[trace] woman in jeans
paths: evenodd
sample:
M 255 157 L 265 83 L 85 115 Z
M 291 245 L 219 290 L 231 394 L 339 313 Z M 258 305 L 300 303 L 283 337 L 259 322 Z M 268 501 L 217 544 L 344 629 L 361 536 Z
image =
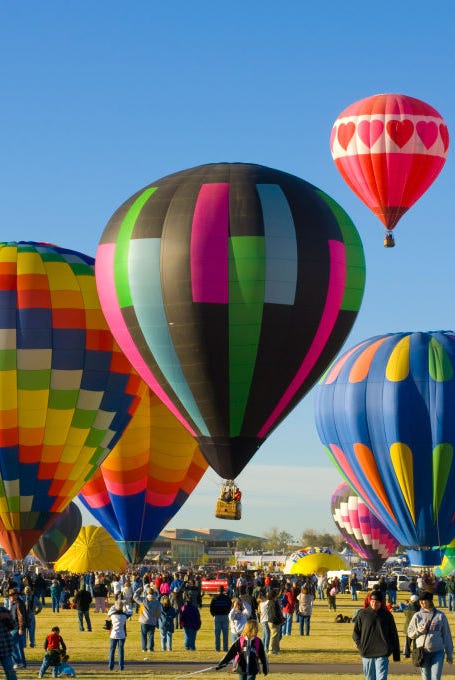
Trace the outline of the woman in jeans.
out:
M 124 648 L 126 637 L 126 621 L 132 613 L 131 609 L 125 607 L 119 598 L 114 605 L 109 609 L 108 614 L 111 620 L 112 625 L 110 633 L 109 666 L 110 671 L 114 671 L 115 655 L 115 651 L 118 646 L 118 668 L 121 672 L 124 668 Z
M 310 631 L 310 620 L 312 612 L 314 597 L 309 591 L 309 590 L 305 585 L 300 593 L 297 598 L 298 604 L 299 619 L 300 631 L 300 635 L 303 636 L 304 634 L 304 627 L 305 629 L 305 635 L 309 637 Z
M 262 630 L 262 641 L 265 651 L 269 653 L 270 641 L 269 611 L 270 613 L 272 608 L 268 605 L 269 601 L 265 595 L 259 597 L 258 615 Z
M 435 608 L 433 604 L 433 592 L 424 592 L 419 595 L 420 608 L 411 619 L 408 629 L 408 637 L 415 641 L 418 648 L 423 647 L 425 651 L 425 659 L 424 664 L 421 668 L 421 680 L 440 680 L 444 661 L 444 653 L 449 664 L 453 663 L 453 643 L 450 628 L 446 615 L 441 611 Z

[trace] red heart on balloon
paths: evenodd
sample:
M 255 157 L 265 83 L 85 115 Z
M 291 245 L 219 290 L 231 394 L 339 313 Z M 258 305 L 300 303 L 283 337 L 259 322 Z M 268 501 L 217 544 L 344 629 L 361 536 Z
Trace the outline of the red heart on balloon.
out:
M 444 149 L 444 151 L 447 151 L 449 144 L 449 134 L 447 126 L 443 124 L 439 124 L 439 132 L 443 143 Z
M 416 125 L 416 130 L 419 137 L 423 143 L 426 149 L 431 149 L 430 148 L 435 142 L 438 134 L 438 130 L 437 126 L 435 122 L 419 121 Z
M 358 125 L 357 130 L 360 138 L 363 143 L 369 148 L 373 146 L 381 134 L 384 128 L 384 125 L 382 121 L 378 119 L 370 121 L 366 120 L 362 120 Z
M 414 126 L 411 120 L 406 119 L 404 120 L 391 120 L 387 122 L 386 128 L 388 133 L 390 137 L 398 147 L 402 148 L 409 140 L 413 134 Z
M 343 149 L 347 150 L 348 145 L 354 134 L 355 130 L 355 125 L 352 121 L 348 123 L 344 124 L 343 123 L 339 125 L 337 133 L 338 140 Z

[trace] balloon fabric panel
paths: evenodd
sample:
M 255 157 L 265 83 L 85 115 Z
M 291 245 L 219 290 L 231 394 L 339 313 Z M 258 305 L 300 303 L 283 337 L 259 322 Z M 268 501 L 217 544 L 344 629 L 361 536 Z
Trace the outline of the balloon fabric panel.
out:
M 2 375 L 0 386 L 0 406 L 2 413 L 0 432 L 0 537 L 10 555 L 24 557 L 58 512 L 64 509 L 109 451 L 128 422 L 137 404 L 136 392 L 142 383 L 114 342 L 100 309 L 94 277 L 94 260 L 82 254 L 45 244 L 6 242 L 0 244 L 0 368 Z
M 45 565 L 49 565 L 59 559 L 72 544 L 76 538 L 82 526 L 82 517 L 81 512 L 76 504 L 71 502 L 56 518 L 52 524 L 33 547 L 33 552 L 40 561 Z
M 355 228 L 343 210 L 320 190 L 291 175 L 259 166 L 240 164 L 215 164 L 184 171 L 159 180 L 134 196 L 117 211 L 106 228 L 97 253 L 97 283 L 104 312 L 115 337 L 138 371 L 189 432 L 196 436 L 206 459 L 225 478 L 235 477 L 274 428 L 290 412 L 324 370 L 330 357 L 336 353 L 353 322 L 363 295 L 364 265 L 362 248 Z
M 342 357 L 343 364 L 336 376 L 329 370 L 318 388 L 316 398 L 316 422 L 320 438 L 329 449 L 338 466 L 344 471 L 350 484 L 402 545 L 416 550 L 446 545 L 453 537 L 455 508 L 451 489 L 454 483 L 453 449 L 455 441 L 455 426 L 450 414 L 455 398 L 455 338 L 452 332 L 392 334 L 372 339 L 354 348 L 347 360 Z M 362 378 L 358 368 L 367 355 L 368 372 Z M 368 456 L 359 456 L 359 450 L 368 450 Z M 426 559 L 421 550 L 420 559 Z

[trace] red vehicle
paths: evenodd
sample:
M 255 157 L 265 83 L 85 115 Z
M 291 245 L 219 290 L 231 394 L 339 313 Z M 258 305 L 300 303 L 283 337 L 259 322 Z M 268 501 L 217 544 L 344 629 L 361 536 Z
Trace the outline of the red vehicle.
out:
M 229 580 L 227 574 L 224 572 L 217 572 L 214 574 L 205 576 L 201 581 L 201 589 L 203 593 L 207 593 L 211 594 L 218 593 L 220 586 L 223 586 L 226 592 L 228 591 L 229 587 Z

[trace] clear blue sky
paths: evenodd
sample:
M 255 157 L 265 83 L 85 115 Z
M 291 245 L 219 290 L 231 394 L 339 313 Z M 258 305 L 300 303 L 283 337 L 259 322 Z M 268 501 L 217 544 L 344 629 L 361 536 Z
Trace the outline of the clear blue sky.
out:
M 299 175 L 333 196 L 351 216 L 361 235 L 366 255 L 367 284 L 362 308 L 345 348 L 366 337 L 394 330 L 455 329 L 454 239 L 453 199 L 455 176 L 453 149 L 440 176 L 424 197 L 402 219 L 396 230 L 397 248 L 388 251 L 382 247 L 382 225 L 345 185 L 332 162 L 328 137 L 337 115 L 350 103 L 378 92 L 400 92 L 425 100 L 442 113 L 454 138 L 455 105 L 453 32 L 455 9 L 451 0 L 421 6 L 413 2 L 325 2 L 234 0 L 228 3 L 171 1 L 164 3 L 141 0 L 79 0 L 32 2 L 0 2 L 0 69 L 2 104 L 0 108 L 1 239 L 48 241 L 94 255 L 105 224 L 116 208 L 137 189 L 169 173 L 207 162 L 242 161 L 264 164 Z M 240 479 L 245 492 L 244 521 L 233 526 L 211 518 L 218 480 L 212 471 L 170 525 L 182 527 L 224 526 L 256 534 L 275 526 L 297 536 L 307 527 L 335 532 L 329 509 L 330 495 L 339 478 L 320 447 L 313 422 L 312 392 L 264 445 Z

